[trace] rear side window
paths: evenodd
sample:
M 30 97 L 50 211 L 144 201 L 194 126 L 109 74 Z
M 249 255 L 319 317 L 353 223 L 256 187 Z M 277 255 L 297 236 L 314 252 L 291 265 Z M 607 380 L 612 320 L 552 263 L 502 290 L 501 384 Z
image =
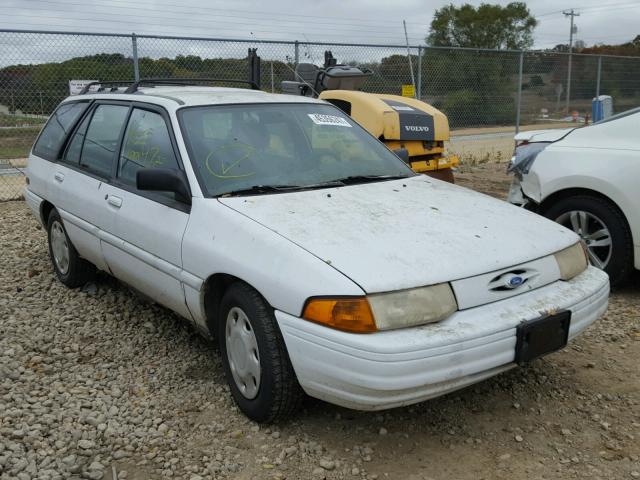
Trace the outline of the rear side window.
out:
M 99 105 L 94 111 L 85 136 L 80 159 L 80 167 L 103 177 L 110 177 L 114 164 L 121 131 L 129 110 L 129 106 L 117 105 Z
M 74 165 L 78 165 L 80 161 L 80 157 L 87 129 L 91 116 L 87 115 L 85 119 L 84 119 L 71 140 L 68 145 L 67 150 L 64 156 L 64 161 Z
M 122 150 L 120 157 L 118 171 L 118 177 L 123 183 L 136 186 L 136 171 L 145 168 L 166 168 L 179 169 L 178 162 L 174 152 L 166 122 L 161 114 L 141 109 L 134 109 L 131 115 L 124 138 Z
M 88 102 L 73 102 L 60 105 L 52 115 L 40 135 L 33 149 L 33 153 L 38 156 L 50 160 L 57 160 L 60 150 L 67 136 L 73 127 L 77 120 L 88 106 Z

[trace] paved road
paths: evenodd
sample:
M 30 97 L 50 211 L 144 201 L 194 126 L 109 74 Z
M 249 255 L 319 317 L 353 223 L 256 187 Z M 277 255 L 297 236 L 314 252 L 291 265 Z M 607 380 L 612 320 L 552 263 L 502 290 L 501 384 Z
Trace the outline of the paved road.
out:
M 0 163 L 0 176 L 7 176 L 26 175 L 26 168 L 12 166 L 12 165 Z
M 453 135 L 450 137 L 452 141 L 461 140 L 485 140 L 495 138 L 505 138 L 509 137 L 512 138 L 515 136 L 515 132 L 496 132 L 492 133 L 477 134 L 467 135 Z

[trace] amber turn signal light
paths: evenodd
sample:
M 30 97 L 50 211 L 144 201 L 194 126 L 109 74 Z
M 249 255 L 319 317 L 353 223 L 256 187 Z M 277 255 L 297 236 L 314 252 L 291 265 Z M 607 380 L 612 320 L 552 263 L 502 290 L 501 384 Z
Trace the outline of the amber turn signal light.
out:
M 376 326 L 371 309 L 367 300 L 365 297 L 353 297 L 351 298 L 313 298 L 308 300 L 304 309 L 303 318 L 332 328 L 353 333 L 368 333 L 377 331 Z

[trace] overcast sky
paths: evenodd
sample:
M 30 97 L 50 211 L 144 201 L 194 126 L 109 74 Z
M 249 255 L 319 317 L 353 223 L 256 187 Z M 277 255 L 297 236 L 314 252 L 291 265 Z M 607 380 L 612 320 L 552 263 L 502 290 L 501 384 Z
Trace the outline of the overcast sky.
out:
M 451 3 L 458 5 L 464 2 L 439 0 L 279 0 L 261 1 L 243 0 L 0 0 L 0 28 L 136 33 L 217 37 L 322 41 L 392 44 L 405 43 L 401 20 L 406 19 L 410 44 L 422 44 L 434 11 L 441 6 Z M 640 31 L 640 0 L 530 0 L 527 4 L 539 21 L 535 34 L 535 48 L 545 48 L 568 42 L 569 20 L 561 13 L 563 9 L 575 8 L 581 15 L 575 19 L 579 30 L 576 37 L 590 45 L 596 43 L 620 43 L 633 39 Z M 490 0 L 486 3 L 508 4 L 508 1 Z M 478 5 L 480 1 L 470 0 L 466 3 Z

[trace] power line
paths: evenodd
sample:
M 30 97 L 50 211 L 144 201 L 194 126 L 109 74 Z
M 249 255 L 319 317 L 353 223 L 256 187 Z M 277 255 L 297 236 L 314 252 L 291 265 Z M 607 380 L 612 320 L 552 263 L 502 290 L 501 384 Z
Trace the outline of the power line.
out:
M 263 14 L 257 18 L 249 16 L 259 14 L 256 12 L 247 12 L 242 15 L 230 15 L 226 12 L 233 12 L 233 10 L 227 10 L 220 14 L 216 13 L 214 9 L 209 9 L 206 14 L 203 13 L 197 14 L 199 18 L 206 17 L 239 19 L 243 22 L 234 22 L 246 24 L 249 21 L 257 20 L 262 21 L 266 20 L 277 23 L 293 23 L 299 25 L 300 19 L 286 19 L 284 15 L 274 19 L 266 18 Z M 326 22 L 313 21 L 313 25 L 330 25 L 335 27 L 364 28 L 365 31 L 370 31 L 374 25 L 376 30 L 384 29 L 391 30 L 400 28 L 392 26 L 387 22 L 382 24 L 375 22 L 371 22 L 370 26 L 365 23 L 361 24 L 355 23 L 342 23 L 342 19 L 331 19 L 328 17 L 319 17 L 332 21 Z M 167 17 L 163 15 L 155 15 L 147 13 L 149 8 L 130 6 L 117 6 L 118 12 L 98 12 L 82 10 L 76 13 L 120 15 L 122 10 L 132 10 L 145 12 L 144 18 L 159 18 L 166 19 Z M 100 2 L 82 3 L 67 2 L 52 0 L 38 0 L 38 3 L 43 3 L 56 5 L 75 6 L 86 8 L 95 7 L 103 9 L 113 8 L 115 6 Z M 162 9 L 161 12 L 186 16 L 193 18 L 194 12 L 189 12 L 183 8 L 179 10 L 172 10 Z M 33 10 L 41 12 L 43 10 L 35 5 L 20 5 L 19 10 Z
M 71 17 L 67 15 L 59 16 L 51 14 L 47 15 L 32 15 L 7 13 L 2 15 L 5 17 L 15 17 L 35 19 L 50 22 L 51 20 L 80 21 L 88 21 L 101 23 L 116 24 L 126 24 L 140 26 L 142 22 L 119 19 L 90 18 L 86 17 Z M 199 24 L 203 26 L 195 26 L 193 21 L 188 25 L 180 25 L 173 23 L 152 23 L 144 22 L 144 26 L 163 27 L 169 27 L 182 30 L 187 29 L 211 32 L 211 22 L 206 22 Z M 386 38 L 400 39 L 402 35 L 400 32 L 396 35 L 382 35 L 373 30 L 350 34 L 349 32 L 333 34 L 335 36 L 350 37 L 355 38 L 359 37 Z M 251 33 L 270 33 L 274 34 L 291 33 L 300 35 L 300 29 L 290 30 L 284 30 L 285 27 L 280 27 L 277 31 L 271 30 L 254 29 L 249 26 L 245 29 Z M 238 28 L 225 28 L 215 27 L 215 31 L 224 31 L 237 32 Z M 40 26 L 43 24 L 31 24 Z M 422 37 L 411 37 L 413 39 Z M 51 26 L 49 22 L 46 26 Z M 309 32 L 318 34 L 319 32 Z
M 330 16 L 307 15 L 299 14 L 258 11 L 235 10 L 226 8 L 222 9 L 209 7 L 200 7 L 181 4 L 170 3 L 146 2 L 138 0 L 134 3 L 137 5 L 147 5 L 148 8 L 132 7 L 130 0 L 101 0 L 108 2 L 115 3 L 116 5 L 101 3 L 100 5 L 118 9 L 134 9 L 147 11 L 150 7 L 157 11 L 166 7 L 178 7 L 180 13 L 190 10 L 210 13 L 215 12 L 222 12 L 220 16 L 230 13 L 238 13 L 243 16 L 239 18 L 247 18 L 247 15 L 259 15 L 260 20 L 269 17 L 275 17 L 276 21 L 286 17 L 293 18 L 308 18 L 330 20 L 332 25 L 348 20 L 348 24 L 352 25 L 357 24 L 388 27 L 391 21 L 373 21 L 356 19 L 343 19 Z M 35 0 L 39 3 L 51 3 L 63 5 L 80 5 L 85 6 L 98 5 L 98 2 L 84 3 L 75 3 L 62 1 L 46 0 Z M 419 23 L 407 23 L 427 27 L 428 25 Z M 401 19 L 392 22 L 401 24 Z M 128 5 L 117 5 L 123 3 Z M 19 8 L 23 8 L 22 4 Z
M 639 2 L 622 2 L 616 3 L 606 5 L 593 5 L 589 6 L 589 5 L 583 7 L 579 7 L 580 12 L 582 12 L 594 9 L 602 9 L 600 8 L 609 9 L 612 7 L 621 6 L 628 6 L 632 8 L 640 6 Z M 558 14 L 563 12 L 564 10 L 559 10 L 536 15 L 533 16 L 536 18 Z

